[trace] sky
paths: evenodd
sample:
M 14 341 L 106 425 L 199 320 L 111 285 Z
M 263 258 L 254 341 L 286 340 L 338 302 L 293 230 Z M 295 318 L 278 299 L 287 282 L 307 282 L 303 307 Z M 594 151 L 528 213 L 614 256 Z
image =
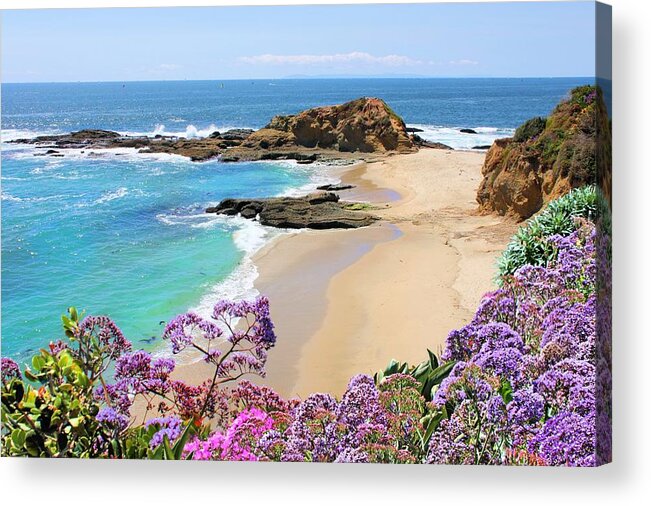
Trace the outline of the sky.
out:
M 2 12 L 1 82 L 58 82 L 99 81 L 268 79 L 292 77 L 382 76 L 387 77 L 561 77 L 594 75 L 594 4 L 590 2 L 524 3 L 355 5 L 187 8 L 14 10 Z

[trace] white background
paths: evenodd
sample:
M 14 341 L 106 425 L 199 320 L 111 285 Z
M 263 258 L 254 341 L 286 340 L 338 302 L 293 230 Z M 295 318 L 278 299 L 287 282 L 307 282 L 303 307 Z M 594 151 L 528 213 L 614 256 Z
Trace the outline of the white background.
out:
M 651 262 L 649 234 L 651 191 L 649 152 L 651 141 L 651 76 L 649 70 L 651 39 L 650 3 L 645 0 L 609 0 L 613 6 L 614 178 L 614 464 L 597 469 L 512 468 L 361 465 L 96 461 L 53 461 L 3 458 L 0 463 L 0 504 L 112 504 L 174 504 L 184 506 L 227 503 L 265 504 L 382 504 L 428 505 L 443 504 L 516 505 L 561 504 L 624 505 L 651 504 L 651 402 L 649 372 L 651 365 L 651 319 L 649 266 Z M 1 0 L 2 8 L 181 5 L 180 0 Z M 194 0 L 188 5 L 307 3 L 299 1 Z M 357 3 L 361 1 L 336 2 L 321 0 L 308 3 Z

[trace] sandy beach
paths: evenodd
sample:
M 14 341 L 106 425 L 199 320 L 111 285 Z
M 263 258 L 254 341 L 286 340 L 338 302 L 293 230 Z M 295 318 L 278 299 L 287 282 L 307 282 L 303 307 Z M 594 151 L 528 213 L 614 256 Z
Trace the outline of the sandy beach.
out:
M 494 262 L 518 226 L 504 218 L 477 214 L 475 196 L 480 180 L 484 153 L 423 149 L 417 153 L 391 156 L 380 161 L 330 169 L 344 183 L 356 185 L 354 189 L 339 192 L 342 199 L 369 202 L 382 220 L 375 226 L 353 230 L 308 231 L 279 237 L 256 254 L 254 261 L 260 271 L 255 287 L 269 297 L 278 340 L 269 357 L 266 378 L 258 381 L 271 386 L 283 395 L 304 397 L 317 390 L 341 395 L 350 377 L 358 373 L 372 374 L 393 359 L 415 363 L 424 359 L 428 348 L 438 354 L 442 351 L 447 333 L 469 321 L 483 293 L 493 288 Z M 197 382 L 204 379 L 209 371 L 204 363 L 180 367 L 178 376 Z

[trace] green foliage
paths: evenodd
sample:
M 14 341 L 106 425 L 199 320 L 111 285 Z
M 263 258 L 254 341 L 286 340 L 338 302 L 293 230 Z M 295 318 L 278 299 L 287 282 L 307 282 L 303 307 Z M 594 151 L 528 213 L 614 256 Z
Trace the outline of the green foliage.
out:
M 600 208 L 598 193 L 595 187 L 591 185 L 581 188 L 575 189 L 566 195 L 549 203 L 545 210 L 531 220 L 517 231 L 498 261 L 498 280 L 507 275 L 511 275 L 524 265 L 545 266 L 556 258 L 557 251 L 553 243 L 547 240 L 552 235 L 568 236 L 577 229 L 575 218 L 581 217 L 594 221 Z
M 179 460 L 183 458 L 183 451 L 186 443 L 194 436 L 201 435 L 199 436 L 206 437 L 209 431 L 207 426 L 196 425 L 195 423 L 188 422 L 180 436 L 172 444 L 166 434 L 163 438 L 162 444 L 157 445 L 152 448 L 151 441 L 159 428 L 156 424 L 146 425 L 141 425 L 131 428 L 118 440 L 113 440 L 112 445 L 113 453 L 117 458 L 130 459 L 171 460 Z
M 435 354 L 428 349 L 428 359 L 415 366 L 411 366 L 405 362 L 390 361 L 383 371 L 377 372 L 374 376 L 375 383 L 381 387 L 385 379 L 397 374 L 407 375 L 416 380 L 420 394 L 427 404 L 427 409 L 420 420 L 422 430 L 415 430 L 419 451 L 425 454 L 429 445 L 430 439 L 442 420 L 449 417 L 445 407 L 435 408 L 431 402 L 436 391 L 443 380 L 448 377 L 457 361 L 452 361 L 441 364 Z
M 2 386 L 2 454 L 10 456 L 55 457 L 96 457 L 92 444 L 100 427 L 95 418 L 99 410 L 99 405 L 93 398 L 91 382 L 84 372 L 82 365 L 74 358 L 69 351 L 64 349 L 55 354 L 43 349 L 32 360 L 32 369 L 25 371 L 25 377 L 41 387 L 34 386 L 19 378 L 15 378 Z
M 542 133 L 546 126 L 547 120 L 543 117 L 535 117 L 528 120 L 516 129 L 513 139 L 516 142 L 522 142 L 534 138 Z
M 427 402 L 431 401 L 438 385 L 448 376 L 455 364 L 453 361 L 440 365 L 436 355 L 431 351 L 427 349 L 429 358 L 414 367 L 405 362 L 401 363 L 393 360 L 387 365 L 383 371 L 377 372 L 374 376 L 375 383 L 379 385 L 385 377 L 395 374 L 403 374 L 411 376 L 420 384 L 420 392 Z

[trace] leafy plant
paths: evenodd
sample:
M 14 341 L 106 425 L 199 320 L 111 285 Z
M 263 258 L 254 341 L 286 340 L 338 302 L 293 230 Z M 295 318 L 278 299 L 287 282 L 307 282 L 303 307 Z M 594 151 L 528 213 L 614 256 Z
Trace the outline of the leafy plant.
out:
M 9 378 L 4 375 L 4 368 L 13 366 L 8 359 L 3 359 L 2 404 L 2 455 L 42 457 L 92 457 L 101 455 L 108 449 L 96 444 L 99 439 L 106 441 L 109 437 L 108 432 L 96 418 L 101 405 L 93 396 L 94 381 L 102 381 L 101 376 L 110 355 L 116 348 L 108 333 L 103 335 L 104 346 L 100 345 L 95 336 L 80 331 L 77 311 L 70 307 L 69 317 L 64 317 L 72 339 L 79 345 L 74 349 L 60 343 L 52 343 L 48 350 L 43 349 L 31 359 L 31 368 L 24 370 L 25 381 L 18 373 Z M 88 355 L 82 350 L 92 349 L 96 350 Z
M 436 388 L 449 374 L 455 364 L 455 361 L 450 361 L 440 365 L 437 357 L 432 351 L 428 349 L 428 359 L 415 366 L 412 366 L 405 362 L 399 362 L 395 360 L 391 360 L 384 370 L 377 372 L 374 376 L 375 383 L 379 385 L 385 378 L 395 374 L 404 374 L 412 377 L 420 384 L 420 393 L 427 402 L 431 401 Z
M 548 239 L 554 235 L 567 236 L 579 228 L 575 219 L 579 217 L 591 220 L 595 220 L 601 208 L 599 193 L 594 185 L 575 189 L 562 197 L 549 203 L 543 211 L 518 230 L 497 262 L 498 270 L 498 284 L 503 276 L 512 275 L 523 265 L 545 266 L 556 258 L 557 250 L 555 244 Z M 609 234 L 609 224 L 605 224 L 605 232 Z

